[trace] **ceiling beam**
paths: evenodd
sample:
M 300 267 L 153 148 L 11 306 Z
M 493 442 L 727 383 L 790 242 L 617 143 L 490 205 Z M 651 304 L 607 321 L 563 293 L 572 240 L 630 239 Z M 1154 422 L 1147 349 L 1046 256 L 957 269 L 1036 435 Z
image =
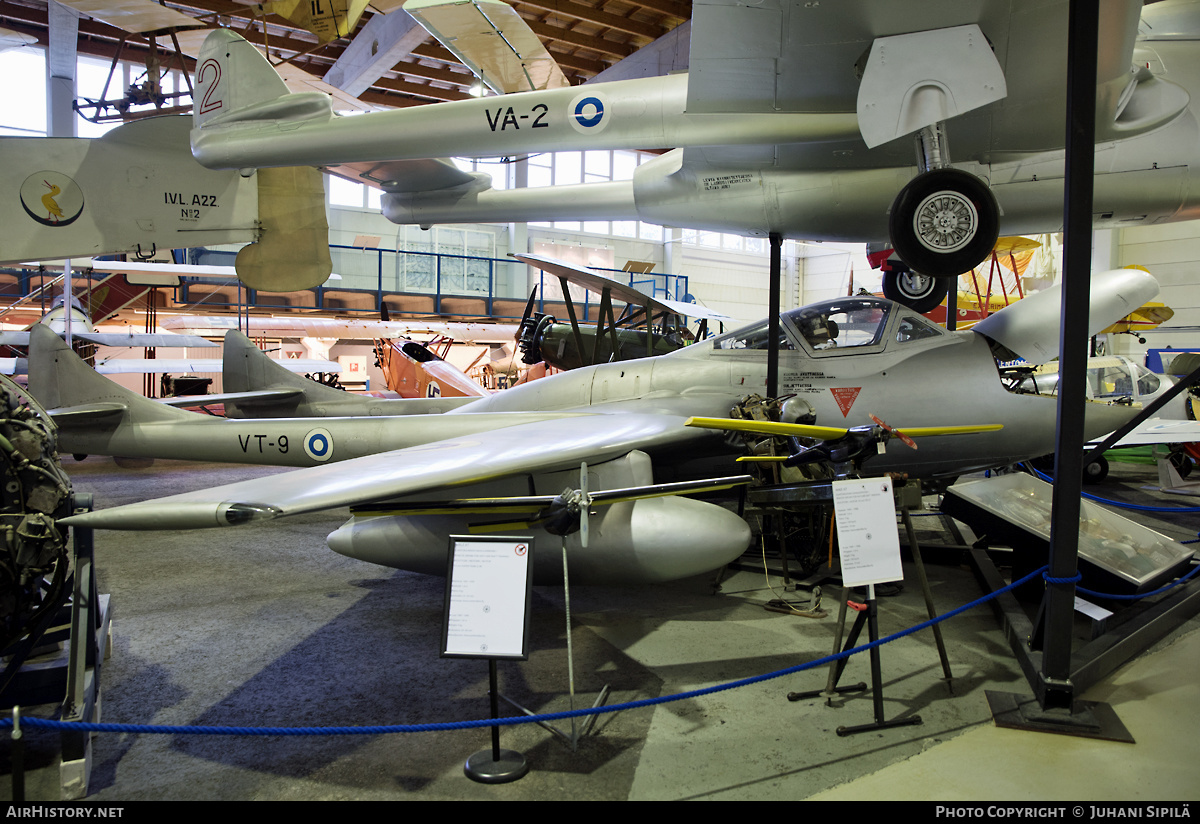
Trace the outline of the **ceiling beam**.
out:
M 431 35 L 403 10 L 397 10 L 391 14 L 375 14 L 361 28 L 324 76 L 326 82 L 351 94 L 357 96 L 375 84 L 386 72 L 412 54 L 414 48 L 427 40 Z
M 637 51 L 635 46 L 616 42 L 608 39 L 576 32 L 560 27 L 532 20 L 526 20 L 532 31 L 544 40 L 550 40 L 614 56 L 618 58 L 625 58 Z
M 524 5 L 538 8 L 561 15 L 607 27 L 652 40 L 656 39 L 667 32 L 671 28 L 637 21 L 567 0 L 523 0 Z

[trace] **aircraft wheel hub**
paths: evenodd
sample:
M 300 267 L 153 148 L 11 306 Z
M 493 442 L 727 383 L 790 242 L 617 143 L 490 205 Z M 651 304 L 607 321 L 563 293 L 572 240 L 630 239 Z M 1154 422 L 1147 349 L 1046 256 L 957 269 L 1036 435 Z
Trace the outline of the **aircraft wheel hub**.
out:
M 956 251 L 967 245 L 974 237 L 979 227 L 979 218 L 975 206 L 970 200 L 955 192 L 941 191 L 926 197 L 919 205 L 914 216 L 914 230 L 921 243 L 928 248 L 943 253 Z

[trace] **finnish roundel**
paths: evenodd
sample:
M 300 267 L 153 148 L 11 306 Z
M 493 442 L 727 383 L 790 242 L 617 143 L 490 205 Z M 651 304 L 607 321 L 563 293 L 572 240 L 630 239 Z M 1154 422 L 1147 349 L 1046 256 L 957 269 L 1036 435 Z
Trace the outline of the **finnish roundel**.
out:
M 571 125 L 577 132 L 585 134 L 594 134 L 603 131 L 611 119 L 608 103 L 605 96 L 590 90 L 575 97 L 569 107 L 568 118 Z
M 327 429 L 317 428 L 308 432 L 304 438 L 303 444 L 306 455 L 311 459 L 318 462 L 323 462 L 329 460 L 333 453 L 333 438 Z

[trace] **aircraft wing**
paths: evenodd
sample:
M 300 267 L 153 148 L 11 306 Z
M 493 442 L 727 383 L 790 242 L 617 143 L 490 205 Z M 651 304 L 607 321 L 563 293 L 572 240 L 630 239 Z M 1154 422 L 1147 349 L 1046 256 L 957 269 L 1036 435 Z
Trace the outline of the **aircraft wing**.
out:
M 1113 446 L 1120 447 L 1174 443 L 1185 443 L 1200 442 L 1200 421 L 1151 418 L 1136 427 Z M 1094 445 L 1102 442 L 1108 437 L 1107 435 L 1089 442 Z
M 569 82 L 542 42 L 513 7 L 500 0 L 408 0 L 403 9 L 434 36 L 492 90 L 499 94 L 570 86 Z
M 731 0 L 697 0 L 693 6 L 687 109 L 691 113 L 756 115 L 773 112 L 795 114 L 856 113 L 863 143 L 907 164 L 912 158 L 911 140 L 897 140 L 935 122 L 946 120 L 956 160 L 983 157 L 991 147 L 1009 146 L 1038 151 L 1062 147 L 1062 123 L 1036 116 L 1038 111 L 1058 111 L 1063 107 L 1068 4 L 984 0 L 971 4 L 897 3 L 890 0 L 847 0 L 833 4 L 802 0 L 767 0 L 754 4 Z M 1186 96 L 1161 83 L 1154 113 L 1136 124 L 1120 116 L 1138 86 L 1149 92 L 1152 81 L 1130 72 L 1143 0 L 1115 0 L 1101 5 L 1097 103 L 1097 139 L 1150 130 L 1178 115 L 1186 105 Z M 781 164 L 790 168 L 849 168 L 859 165 L 861 152 L 839 153 L 827 146 L 794 144 L 777 156 L 766 147 L 753 151 L 746 147 L 687 149 L 687 153 L 717 164 Z
M 64 0 L 64 4 L 84 14 L 129 32 L 157 32 L 162 30 L 173 29 L 203 27 L 204 23 L 179 11 L 144 0 Z
M 652 310 L 665 311 L 695 319 L 706 319 L 727 322 L 734 320 L 729 316 L 696 304 L 652 297 L 633 287 L 593 271 L 556 259 L 535 254 L 517 253 L 512 256 L 522 262 L 555 276 L 565 278 L 568 282 L 597 293 L 608 290 L 614 299 L 638 306 L 650 305 Z
M 480 178 L 478 174 L 460 170 L 451 159 L 435 158 L 428 159 L 380 161 L 341 164 L 325 167 L 325 171 L 356 183 L 362 183 L 391 192 L 415 193 L 449 188 L 469 184 Z
M 288 317 L 251 316 L 243 322 L 247 324 L 249 334 L 257 336 L 335 338 L 343 340 L 373 340 L 382 338 L 411 337 L 425 335 L 443 335 L 457 341 L 471 344 L 512 343 L 518 331 L 518 324 L 451 322 L 436 320 L 364 321 L 302 316 Z M 175 316 L 164 318 L 161 325 L 166 328 L 203 335 L 222 335 L 229 330 L 238 328 L 238 318 L 231 316 Z
M 73 332 L 73 337 L 103 346 L 118 347 L 214 347 L 218 345 L 196 335 L 161 334 L 123 332 L 119 333 Z M 0 333 L 0 345 L 29 346 L 29 331 Z
M 408 494 L 449 488 L 526 473 L 558 471 L 615 459 L 635 449 L 671 445 L 696 437 L 696 432 L 685 427 L 682 417 L 662 414 L 626 413 L 580 416 L 576 414 L 494 430 L 485 435 L 470 435 L 199 491 L 77 515 L 61 521 L 69 526 L 134 530 L 198 528 L 228 526 L 358 504 L 380 502 Z

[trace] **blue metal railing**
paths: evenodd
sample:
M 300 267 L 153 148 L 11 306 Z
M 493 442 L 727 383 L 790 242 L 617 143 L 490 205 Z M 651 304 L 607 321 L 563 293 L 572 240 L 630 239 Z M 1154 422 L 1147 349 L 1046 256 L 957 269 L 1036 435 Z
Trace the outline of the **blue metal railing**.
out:
M 292 309 L 331 310 L 347 313 L 378 313 L 388 296 L 415 296 L 431 298 L 433 314 L 454 316 L 455 312 L 445 312 L 444 298 L 473 298 L 483 301 L 483 311 L 470 314 L 492 317 L 520 317 L 510 307 L 524 304 L 528 297 L 525 264 L 510 258 L 498 258 L 412 250 L 399 251 L 331 245 L 334 269 L 342 279 L 307 290 L 313 298 L 287 304 Z M 258 295 L 255 290 L 243 290 L 238 304 L 210 290 L 203 298 L 196 287 L 230 285 L 227 278 L 184 277 L 174 291 L 175 302 L 220 309 L 279 305 L 278 300 Z M 682 300 L 688 295 L 688 277 L 658 273 L 633 273 L 610 269 L 594 270 L 655 297 Z M 195 265 L 233 265 L 237 252 L 192 248 L 174 252 L 175 261 Z M 546 286 L 552 284 L 554 293 L 560 292 L 556 278 L 541 272 L 538 280 L 539 310 L 545 312 L 547 304 L 561 305 L 562 297 L 546 296 Z M 587 292 L 578 303 L 580 320 L 593 320 L 595 300 Z M 22 270 L 18 277 L 19 289 L 27 295 L 31 282 L 31 271 Z M 102 278 L 83 270 L 75 275 L 81 283 Z M 360 306 L 344 305 L 347 293 L 361 295 Z M 326 304 L 330 294 L 339 296 L 337 305 Z M 497 306 L 497 301 L 510 301 L 509 307 Z

